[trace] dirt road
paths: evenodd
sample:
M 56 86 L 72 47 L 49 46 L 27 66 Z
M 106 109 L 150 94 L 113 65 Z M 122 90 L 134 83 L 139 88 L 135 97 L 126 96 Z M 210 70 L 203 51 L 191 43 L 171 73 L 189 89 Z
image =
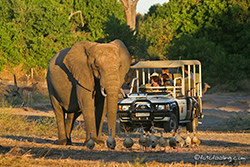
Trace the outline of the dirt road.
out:
M 19 157 L 20 162 L 26 163 L 31 166 L 37 164 L 41 166 L 45 165 L 54 166 L 130 166 L 134 165 L 151 166 L 160 166 L 177 165 L 181 166 L 189 164 L 230 165 L 238 165 L 240 164 L 250 166 L 250 123 L 241 127 L 237 127 L 237 122 L 233 125 L 234 117 L 250 118 L 250 96 L 226 95 L 207 94 L 203 98 L 203 112 L 205 116 L 203 120 L 201 120 L 202 124 L 198 126 L 198 136 L 201 141 L 201 145 L 190 150 L 184 148 L 178 154 L 175 149 L 173 153 L 168 146 L 165 152 L 160 152 L 159 148 L 148 152 L 141 152 L 138 144 L 139 134 L 137 131 L 131 135 L 135 143 L 132 151 L 127 152 L 123 146 L 122 143 L 125 138 L 125 134 L 118 132 L 116 137 L 117 145 L 115 152 L 109 151 L 105 145 L 96 145 L 93 151 L 89 152 L 83 144 L 83 139 L 73 138 L 73 146 L 60 146 L 53 144 L 57 136 L 1 136 L 0 139 L 0 159 L 3 158 L 5 160 L 0 161 L 0 165 L 12 158 Z M 49 104 L 45 110 L 40 106 L 33 108 L 26 108 L 8 109 L 15 114 L 31 115 L 54 116 Z M 182 136 L 186 138 L 185 129 L 181 128 Z M 165 132 L 164 137 L 168 139 L 171 134 Z M 105 141 L 108 137 L 105 133 L 102 137 Z M 160 133 L 156 133 L 156 137 L 160 137 Z

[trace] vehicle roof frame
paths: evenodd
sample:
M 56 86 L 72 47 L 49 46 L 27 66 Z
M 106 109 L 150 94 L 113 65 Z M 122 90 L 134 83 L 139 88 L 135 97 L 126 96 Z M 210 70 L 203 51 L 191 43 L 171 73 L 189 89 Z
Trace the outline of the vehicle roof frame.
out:
M 188 67 L 188 73 L 190 74 L 191 69 L 190 66 L 193 66 L 193 71 L 196 71 L 196 65 L 200 67 L 198 68 L 199 78 L 193 78 L 196 80 L 199 80 L 201 84 L 201 62 L 198 60 L 164 60 L 162 61 L 140 61 L 131 67 L 132 69 L 136 69 L 136 78 L 139 78 L 139 73 L 138 69 L 142 69 L 143 84 L 145 84 L 145 69 L 148 69 L 148 73 L 149 71 L 149 69 L 161 68 L 177 68 L 181 67 L 182 69 L 182 77 L 183 75 L 182 85 L 184 85 L 184 66 L 187 65 Z M 199 89 L 198 96 L 202 97 L 202 86 L 203 85 L 199 84 Z M 137 91 L 139 91 L 139 83 L 137 80 Z M 190 76 L 189 79 L 189 88 L 190 90 Z M 148 78 L 150 78 L 150 74 L 149 72 L 148 74 Z M 184 91 L 184 89 L 181 90 Z M 193 76 L 195 77 L 195 75 Z M 182 93 L 184 93 L 183 91 Z
M 185 65 L 201 65 L 201 62 L 198 60 L 165 60 L 161 61 L 140 61 L 134 65 L 130 67 L 133 68 L 174 68 L 181 67 Z

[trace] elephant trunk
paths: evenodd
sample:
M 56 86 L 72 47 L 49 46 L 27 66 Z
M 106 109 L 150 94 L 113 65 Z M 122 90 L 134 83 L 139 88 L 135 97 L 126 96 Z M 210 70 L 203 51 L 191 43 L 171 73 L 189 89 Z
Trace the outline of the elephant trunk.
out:
M 117 111 L 118 95 L 120 86 L 119 81 L 120 80 L 114 79 L 107 81 L 107 87 L 105 88 L 107 95 L 107 111 L 108 125 L 108 129 L 112 128 L 112 137 L 115 137 L 116 131 L 116 121 Z

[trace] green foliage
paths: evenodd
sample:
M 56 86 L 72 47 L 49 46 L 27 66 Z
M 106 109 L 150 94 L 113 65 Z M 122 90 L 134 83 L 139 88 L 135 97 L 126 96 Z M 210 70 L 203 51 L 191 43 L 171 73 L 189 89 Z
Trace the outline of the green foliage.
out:
M 9 0 L 7 1 L 0 1 L 0 71 L 6 66 L 12 67 L 22 63 L 24 68 L 28 70 L 33 67 L 46 68 L 52 56 L 61 49 L 71 46 L 78 41 L 83 40 L 87 40 L 101 42 L 108 42 L 114 39 L 121 39 L 128 48 L 133 57 L 138 60 L 148 58 L 159 57 L 163 59 L 177 59 L 181 56 L 182 59 L 197 59 L 201 61 L 203 66 L 203 78 L 213 86 L 218 85 L 227 85 L 227 90 L 234 91 L 243 88 L 240 81 L 246 81 L 250 76 L 250 59 L 249 55 L 250 51 L 250 33 L 249 29 L 250 25 L 250 2 L 246 0 L 170 0 L 168 3 L 153 5 L 145 16 L 137 15 L 137 26 L 136 31 L 131 31 L 126 24 L 125 15 L 122 5 L 118 0 L 97 0 L 93 1 L 85 0 L 47 0 L 43 1 L 37 0 Z M 80 10 L 82 12 L 84 27 L 82 25 L 80 13 L 73 15 L 69 21 L 69 14 Z
M 103 28 L 104 23 L 109 21 L 110 16 L 114 15 L 117 18 L 121 20 L 121 22 L 125 23 L 125 15 L 121 4 L 115 0 L 99 0 L 95 1 L 81 0 L 78 1 L 74 0 L 64 0 L 60 1 L 54 0 L 47 0 L 43 1 L 37 0 L 9 0 L 9 1 L 0 1 L 0 14 L 1 18 L 0 23 L 1 27 L 0 34 L 0 72 L 4 67 L 6 65 L 11 67 L 23 63 L 24 68 L 28 69 L 34 67 L 38 67 L 47 68 L 49 61 L 54 54 L 60 50 L 71 46 L 78 41 L 85 40 L 97 41 L 100 38 L 104 38 L 106 34 L 103 33 L 104 26 Z M 70 20 L 69 19 L 70 11 L 75 12 L 79 10 L 82 10 L 83 21 L 85 24 L 83 28 L 82 25 L 79 12 L 72 16 Z
M 162 6 L 158 3 L 159 4 L 155 4 L 153 5 L 149 8 L 149 12 L 145 14 L 145 19 L 146 19 L 151 16 L 155 15 L 155 13 L 158 7 Z
M 218 66 L 213 66 L 211 65 L 217 63 L 221 63 L 216 58 L 226 54 L 225 53 L 222 47 L 210 41 L 208 41 L 204 38 L 200 38 L 196 39 L 190 35 L 183 35 L 182 37 L 177 39 L 177 38 L 173 39 L 172 43 L 168 46 L 167 51 L 168 58 L 171 59 L 175 60 L 180 59 L 197 59 L 201 61 L 202 65 L 202 69 L 203 79 L 210 84 L 214 84 L 215 83 L 219 81 L 212 79 L 215 78 L 217 74 L 218 75 L 217 71 L 215 71 L 219 69 L 213 69 Z M 225 73 L 223 72 L 220 74 L 222 75 Z
M 2 8 L 6 8 L 9 9 L 8 12 L 3 11 L 2 15 L 6 16 L 1 23 L 1 27 L 3 27 L 0 33 L 2 41 L 0 50 L 3 54 L 3 59 L 6 58 L 4 63 L 8 63 L 9 66 L 15 66 L 23 62 L 26 67 L 34 67 L 36 66 L 46 68 L 49 60 L 58 50 L 66 46 L 67 47 L 73 43 L 78 40 L 77 37 L 73 37 L 70 33 L 72 26 L 67 18 L 69 13 L 64 11 L 69 11 L 66 5 L 63 5 L 55 1 L 40 1 L 36 0 L 30 1 L 14 0 L 10 0 L 9 3 L 1 4 Z
M 106 34 L 105 35 L 104 29 L 106 28 L 105 25 L 108 21 L 109 23 L 112 16 L 118 19 L 121 23 L 121 24 L 126 23 L 124 10 L 123 9 L 122 4 L 115 0 L 97 0 L 93 1 L 85 0 L 80 0 L 78 1 L 74 1 L 74 7 L 73 7 L 75 11 L 80 10 L 82 11 L 84 19 L 84 21 L 86 25 L 84 28 L 85 31 L 90 33 L 88 40 L 92 41 L 96 41 L 100 39 L 100 38 L 104 38 Z
M 138 35 L 140 39 L 145 39 L 146 41 L 149 45 L 147 51 L 147 52 L 150 56 L 148 57 L 163 57 L 165 50 L 166 45 L 170 43 L 174 34 L 171 27 L 170 28 L 169 23 L 167 20 L 159 18 L 155 19 L 151 17 L 150 17 L 145 21 L 144 21 L 139 30 L 139 34 Z M 143 54 L 142 56 L 139 57 L 143 57 Z
M 241 1 L 237 0 L 232 1 L 226 0 L 204 0 L 200 1 L 192 0 L 172 0 L 157 7 L 154 14 L 152 12 L 142 24 L 140 28 L 140 36 L 145 38 L 149 43 L 148 53 L 152 56 L 157 55 L 161 56 L 163 54 L 166 59 L 179 59 L 180 57 L 183 59 L 197 59 L 201 61 L 203 66 L 203 78 L 213 86 L 226 84 L 228 91 L 242 90 L 243 86 L 241 81 L 245 80 L 250 77 L 249 73 L 250 69 L 248 65 L 250 61 L 249 55 L 250 51 L 249 38 L 250 14 L 249 10 L 250 6 L 250 2 L 246 0 Z M 164 26 L 160 26 L 156 23 L 160 20 L 164 20 L 165 24 Z M 165 42 L 156 43 L 165 35 L 166 37 Z M 165 49 L 161 49 L 163 45 Z
M 114 15 L 109 17 L 109 21 L 106 22 L 102 25 L 104 26 L 103 30 L 104 34 L 104 38 L 98 40 L 98 42 L 104 42 L 106 43 L 112 41 L 116 39 L 119 39 L 124 42 L 124 43 L 127 47 L 131 55 L 135 55 L 135 51 L 134 47 L 136 44 L 136 36 L 134 35 L 134 31 L 132 31 L 128 25 L 117 18 Z

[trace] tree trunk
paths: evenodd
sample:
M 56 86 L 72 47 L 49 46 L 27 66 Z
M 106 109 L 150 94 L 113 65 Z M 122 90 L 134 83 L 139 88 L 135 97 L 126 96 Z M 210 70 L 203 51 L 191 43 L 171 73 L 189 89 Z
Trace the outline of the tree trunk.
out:
M 128 27 L 129 25 L 131 29 L 134 30 L 135 30 L 136 22 L 136 7 L 139 0 L 120 0 L 120 1 L 123 5 L 123 6 L 125 13 Z

